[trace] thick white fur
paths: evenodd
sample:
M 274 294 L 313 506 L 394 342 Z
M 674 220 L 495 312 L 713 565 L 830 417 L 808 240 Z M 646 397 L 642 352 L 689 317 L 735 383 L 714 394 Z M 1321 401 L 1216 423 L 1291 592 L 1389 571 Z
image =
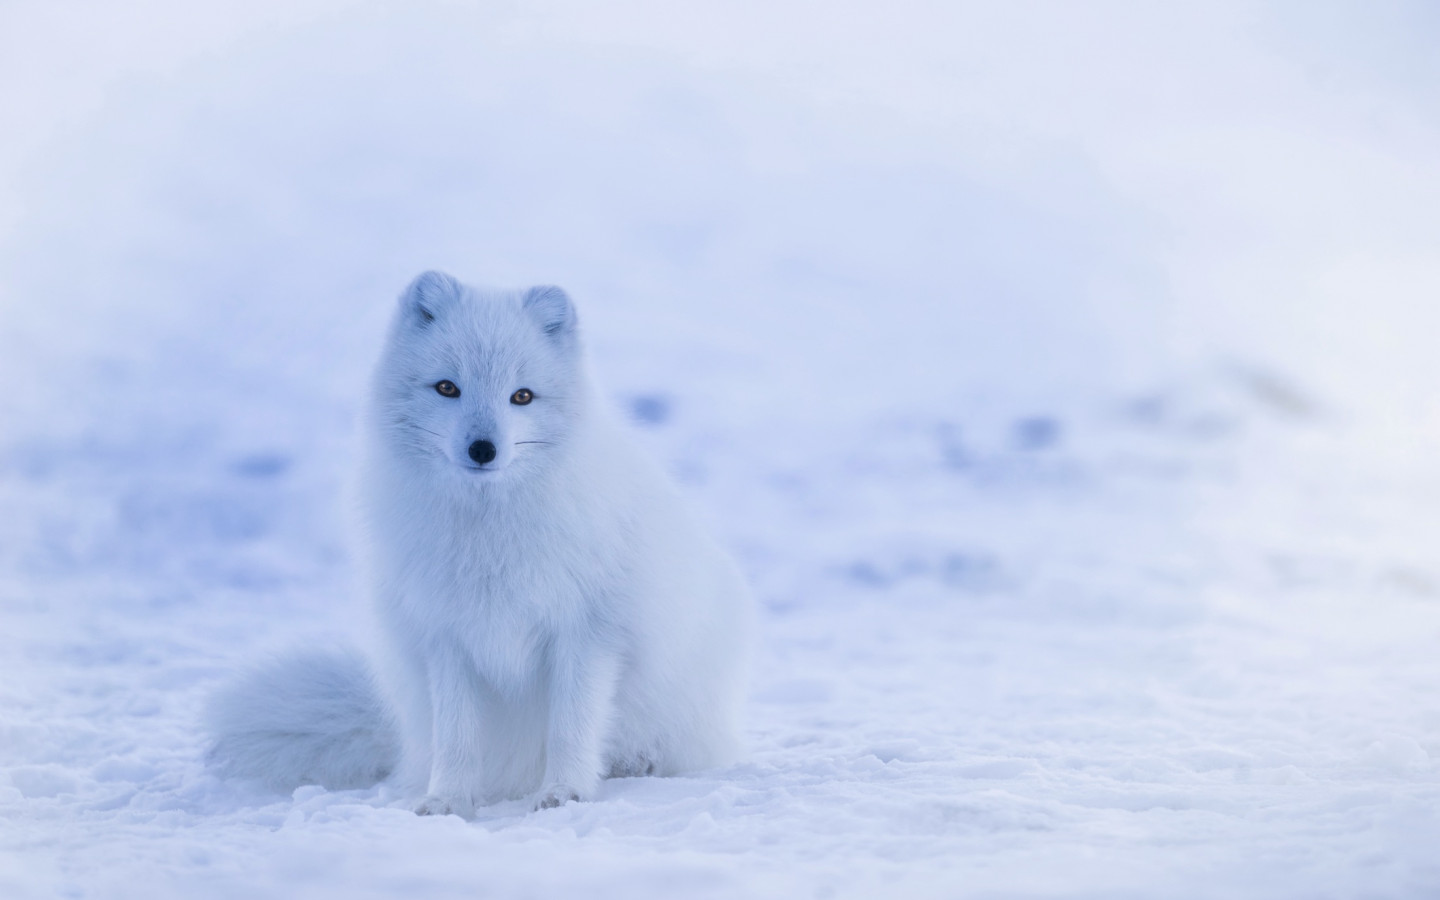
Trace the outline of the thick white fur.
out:
M 218 693 L 210 703 L 208 727 L 213 739 L 209 759 L 232 775 L 253 779 L 287 792 L 302 784 L 319 783 L 335 790 L 368 786 L 390 775 L 399 756 L 398 738 L 390 711 L 382 699 L 367 662 L 357 651 L 341 648 L 323 648 L 271 659 L 250 669 L 244 676 Z
M 471 814 L 477 805 L 527 795 L 541 808 L 591 796 L 604 776 L 675 773 L 722 764 L 734 758 L 750 613 L 749 593 L 728 559 L 694 522 L 666 480 L 638 451 L 600 403 L 585 371 L 573 305 L 559 288 L 499 293 L 468 288 L 440 273 L 425 273 L 404 293 L 373 383 L 361 486 L 367 544 L 365 558 L 379 625 L 378 681 L 397 725 L 399 755 L 387 757 L 384 723 L 340 767 L 348 772 L 396 769 L 394 781 L 417 797 L 417 812 Z M 253 774 L 255 748 L 233 715 L 217 732 L 217 755 L 238 772 Z M 316 763 L 271 750 L 269 758 L 284 758 L 284 774 L 333 785 L 334 773 L 315 774 Z M 467 451 L 479 439 L 494 443 L 497 457 L 482 466 Z M 313 699 L 311 716 L 334 715 L 334 697 Z M 460 388 L 459 398 L 444 398 L 433 387 L 444 379 Z M 322 656 L 292 663 L 308 674 L 325 666 Z M 509 399 L 521 387 L 533 391 L 533 403 L 516 406 Z M 273 748 L 279 732 L 272 727 L 258 745 Z M 357 708 L 354 689 L 344 709 Z

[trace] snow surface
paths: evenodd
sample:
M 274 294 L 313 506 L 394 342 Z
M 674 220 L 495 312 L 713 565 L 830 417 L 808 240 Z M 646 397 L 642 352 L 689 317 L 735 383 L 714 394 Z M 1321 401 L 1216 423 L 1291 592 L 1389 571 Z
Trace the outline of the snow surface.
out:
M 1440 289 L 1440 19 L 1428 4 L 800 3 L 653 4 L 48 3 L 19 0 L 0 10 L 0 897 L 1418 897 L 1440 895 L 1440 563 L 1437 552 Z M 764 613 L 744 764 L 682 778 L 611 780 L 596 801 L 533 814 L 518 804 L 485 809 L 476 822 L 415 816 L 385 788 L 275 796 L 207 772 L 196 718 L 206 696 L 238 665 L 298 641 L 344 640 L 365 622 L 345 531 L 356 409 L 394 294 L 430 266 L 490 284 L 563 283 L 579 301 L 597 372 L 753 579 Z

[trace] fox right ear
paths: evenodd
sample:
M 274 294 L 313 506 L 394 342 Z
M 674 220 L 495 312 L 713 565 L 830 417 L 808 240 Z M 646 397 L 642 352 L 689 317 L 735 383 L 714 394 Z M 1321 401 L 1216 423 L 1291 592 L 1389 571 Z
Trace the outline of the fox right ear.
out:
M 461 285 L 452 277 L 439 271 L 427 271 L 418 276 L 407 288 L 400 298 L 402 311 L 413 318 L 422 326 L 432 322 L 441 311 L 462 293 Z

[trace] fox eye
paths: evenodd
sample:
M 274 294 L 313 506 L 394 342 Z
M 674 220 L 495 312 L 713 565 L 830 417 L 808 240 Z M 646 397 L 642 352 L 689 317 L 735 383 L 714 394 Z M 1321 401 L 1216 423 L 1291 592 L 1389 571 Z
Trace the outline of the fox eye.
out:
M 435 390 L 444 397 L 453 398 L 460 396 L 460 390 L 454 383 L 448 380 L 442 380 L 434 385 Z
M 511 403 L 517 405 L 528 405 L 534 398 L 532 391 L 526 388 L 521 388 L 514 393 L 510 399 Z

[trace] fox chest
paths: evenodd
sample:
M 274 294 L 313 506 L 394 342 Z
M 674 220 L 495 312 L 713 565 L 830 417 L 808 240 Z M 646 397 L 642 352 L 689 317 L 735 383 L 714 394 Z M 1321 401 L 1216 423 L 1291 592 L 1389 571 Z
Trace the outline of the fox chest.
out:
M 448 547 L 443 555 L 432 557 L 433 567 L 412 569 L 406 583 L 403 614 L 434 640 L 457 643 L 483 679 L 504 692 L 533 683 L 547 673 L 549 656 L 559 640 L 570 641 L 593 632 L 599 597 L 611 593 L 602 568 L 534 545 L 527 548 L 493 547 L 471 543 Z

